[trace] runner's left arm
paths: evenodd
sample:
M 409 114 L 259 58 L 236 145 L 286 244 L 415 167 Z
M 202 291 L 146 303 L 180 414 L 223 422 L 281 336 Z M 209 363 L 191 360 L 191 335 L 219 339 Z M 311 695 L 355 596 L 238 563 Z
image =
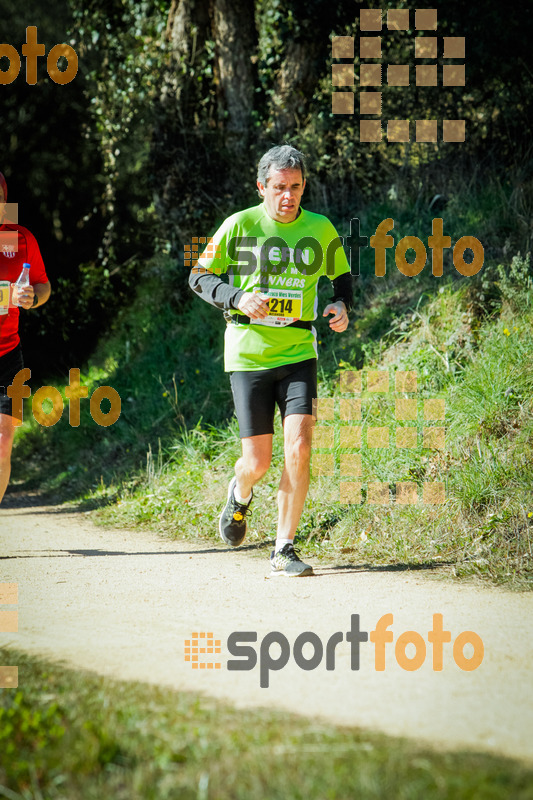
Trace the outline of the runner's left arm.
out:
M 15 285 L 13 286 L 12 299 L 12 303 L 26 310 L 40 306 L 47 302 L 51 293 L 51 285 L 49 281 L 37 241 L 32 233 L 28 229 L 18 226 L 25 240 L 27 253 L 27 261 L 30 265 L 29 280 L 30 278 L 30 285 L 20 289 Z
M 239 302 L 245 293 L 242 289 L 223 280 L 220 276 L 227 273 L 228 268 L 227 251 L 227 241 L 232 229 L 232 217 L 228 217 L 208 242 L 207 247 L 198 259 L 196 265 L 192 267 L 189 277 L 189 286 L 202 299 L 223 311 L 237 310 Z
M 46 283 L 38 283 L 20 288 L 14 286 L 13 290 L 12 303 L 27 310 L 35 308 L 46 303 L 50 296 L 51 292 L 51 285 L 48 280 Z
M 352 275 L 348 272 L 341 275 L 333 279 L 333 302 L 343 301 L 347 311 L 349 311 L 353 306 L 353 292 Z
M 193 291 L 199 295 L 202 299 L 219 309 L 227 311 L 232 309 L 236 310 L 241 297 L 245 294 L 243 290 L 229 285 L 223 281 L 220 277 L 207 268 L 202 266 L 198 266 L 192 268 L 189 278 L 189 285 Z
M 336 247 L 334 255 L 334 265 L 333 278 L 328 271 L 333 287 L 333 301 L 327 305 L 323 312 L 323 316 L 333 315 L 329 321 L 330 328 L 334 331 L 340 333 L 344 331 L 348 326 L 349 321 L 348 316 L 348 312 L 351 308 L 353 303 L 353 292 L 352 277 L 346 255 L 342 246 Z M 334 227 L 329 222 L 329 235 L 330 241 L 341 241 Z

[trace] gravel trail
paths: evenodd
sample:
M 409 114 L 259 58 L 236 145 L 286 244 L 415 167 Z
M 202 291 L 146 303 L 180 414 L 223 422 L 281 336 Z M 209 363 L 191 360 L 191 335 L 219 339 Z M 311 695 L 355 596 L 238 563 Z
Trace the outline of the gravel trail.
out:
M 533 595 L 431 579 L 425 570 L 394 570 L 383 568 L 317 566 L 315 578 L 268 579 L 267 549 L 250 546 L 235 550 L 207 543 L 166 539 L 146 531 L 99 529 L 87 515 L 65 507 L 43 507 L 9 494 L 0 509 L 0 582 L 18 582 L 18 633 L 0 633 L 0 643 L 118 679 L 147 681 L 177 689 L 209 694 L 239 707 L 264 706 L 415 739 L 448 749 L 467 748 L 515 756 L 533 763 Z M 345 638 L 357 613 L 361 629 L 370 633 L 384 614 L 393 614 L 393 642 L 385 645 L 385 671 L 376 671 L 374 643 L 361 642 L 359 670 L 351 669 L 351 647 Z M 221 654 L 199 656 L 199 661 L 219 661 L 222 667 L 194 669 L 184 657 L 184 642 L 195 632 L 212 632 L 221 642 Z M 257 665 L 251 670 L 230 671 L 226 665 L 237 656 L 228 652 L 227 639 L 232 632 L 256 632 Z M 484 644 L 482 665 L 469 672 L 458 667 L 454 659 L 453 642 L 462 631 L 475 631 Z M 427 650 L 422 667 L 411 672 L 396 663 L 396 641 L 406 630 L 420 633 Z M 306 630 L 320 635 L 325 655 L 314 670 L 302 670 L 295 661 L 294 642 Z M 435 672 L 428 635 L 433 625 L 433 614 L 443 614 L 444 629 L 451 631 L 451 643 L 443 644 L 443 670 Z M 291 647 L 287 665 L 281 670 L 267 669 L 281 654 L 280 646 L 263 638 L 275 630 L 284 636 Z M 334 632 L 344 633 L 335 650 L 335 669 L 326 671 L 326 644 Z M 305 644 L 297 655 L 301 660 L 320 655 L 317 642 Z M 407 658 L 415 654 L 414 643 L 403 649 Z M 470 658 L 475 648 L 467 643 L 463 655 Z M 24 676 L 20 671 L 18 684 L 23 688 Z M 261 675 L 269 686 L 260 687 Z

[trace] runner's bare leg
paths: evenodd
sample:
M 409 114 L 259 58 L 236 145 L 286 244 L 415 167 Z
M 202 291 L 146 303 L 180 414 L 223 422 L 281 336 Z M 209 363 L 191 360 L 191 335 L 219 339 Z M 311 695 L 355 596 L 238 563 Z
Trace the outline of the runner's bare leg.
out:
M 11 469 L 11 453 L 15 429 L 13 418 L 9 415 L 0 413 L 0 503 L 4 495 L 9 481 Z
M 236 488 L 239 495 L 243 499 L 248 497 L 253 487 L 267 471 L 271 463 L 273 434 L 263 434 L 263 435 L 242 438 L 242 455 L 235 464 L 235 472 L 237 479 Z
M 310 474 L 310 465 L 314 419 L 312 415 L 296 414 L 289 414 L 284 421 L 284 450 L 285 462 L 278 492 L 278 530 L 276 535 L 280 538 L 293 539 L 302 513 L 309 486 Z

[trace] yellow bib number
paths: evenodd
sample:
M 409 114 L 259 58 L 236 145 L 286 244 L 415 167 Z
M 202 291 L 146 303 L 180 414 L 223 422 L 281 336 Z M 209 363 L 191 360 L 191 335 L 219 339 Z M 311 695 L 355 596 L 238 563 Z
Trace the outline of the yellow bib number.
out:
M 0 314 L 7 314 L 9 306 L 10 290 L 10 281 L 0 281 Z
M 268 295 L 269 315 L 264 319 L 255 319 L 251 320 L 252 323 L 273 326 L 285 326 L 296 320 L 300 319 L 302 314 L 303 293 L 300 291 L 270 289 L 262 294 Z

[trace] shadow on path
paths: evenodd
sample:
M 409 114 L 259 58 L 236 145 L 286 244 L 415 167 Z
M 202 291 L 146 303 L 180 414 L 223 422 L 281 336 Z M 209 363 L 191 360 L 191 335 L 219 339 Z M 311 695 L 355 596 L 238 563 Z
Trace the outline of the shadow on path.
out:
M 267 541 L 258 543 L 243 545 L 237 549 L 214 546 L 196 549 L 149 551 L 116 551 L 101 549 L 50 549 L 0 556 L 0 560 L 12 560 L 26 558 L 57 558 L 119 556 L 186 556 L 229 553 L 234 554 L 269 550 L 274 542 Z M 4 498 L 0 511 L 27 509 L 16 516 L 35 515 L 75 514 L 93 509 L 108 502 L 91 501 L 70 506 L 44 506 L 48 499 L 38 493 L 21 493 L 13 492 Z M 413 562 L 377 565 L 365 563 L 324 566 L 316 566 L 314 577 L 325 577 L 348 573 L 395 572 L 418 571 L 435 571 L 457 564 L 453 559 L 446 561 L 428 561 L 420 563 Z
M 319 567 L 315 568 L 315 577 L 331 577 L 339 574 L 352 573 L 392 572 L 437 571 L 444 567 L 454 566 L 457 562 L 455 561 L 431 561 L 419 563 L 413 562 L 392 564 L 374 565 L 366 563 L 359 565 L 355 564 L 339 565 L 333 565 L 329 567 Z
M 216 547 L 209 547 L 204 549 L 147 551 L 113 551 L 101 549 L 62 549 L 54 550 L 50 549 L 18 554 L 0 556 L 0 560 L 11 560 L 31 558 L 60 558 L 85 557 L 138 556 L 187 556 L 230 553 L 234 555 L 240 553 L 266 550 L 273 546 L 269 541 L 240 547 L 238 551 L 232 548 Z M 456 564 L 454 561 L 431 561 L 420 563 L 404 563 L 377 565 L 367 564 L 353 564 L 316 567 L 314 577 L 326 577 L 349 573 L 384 572 L 433 571 Z
M 204 549 L 147 551 L 112 551 L 100 549 L 53 549 L 37 550 L 27 554 L 23 551 L 9 555 L 0 556 L 0 560 L 16 559 L 23 558 L 57 558 L 80 557 L 123 556 L 148 556 L 189 555 L 235 553 L 235 548 L 213 547 Z M 271 543 L 267 542 L 239 547 L 239 552 L 263 550 L 272 547 Z
M 28 514 L 65 514 L 80 513 L 98 509 L 110 504 L 114 502 L 114 498 L 107 498 L 83 500 L 70 504 L 57 496 L 57 494 L 51 495 L 47 495 L 39 493 L 13 493 L 5 495 L 0 506 L 0 512 L 24 509 L 28 509 Z M 24 512 L 22 514 L 17 512 L 17 516 L 22 516 Z M 44 510 L 36 511 L 39 507 Z

